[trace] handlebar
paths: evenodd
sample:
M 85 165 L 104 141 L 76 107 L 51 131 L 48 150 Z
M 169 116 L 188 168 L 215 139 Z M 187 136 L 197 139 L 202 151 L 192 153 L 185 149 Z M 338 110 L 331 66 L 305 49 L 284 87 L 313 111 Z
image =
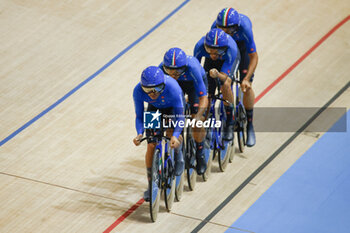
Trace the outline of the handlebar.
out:
M 209 98 L 216 99 L 216 100 L 220 100 L 227 103 L 228 104 L 232 107 L 234 107 L 234 104 L 229 101 L 222 98 L 221 98 L 219 94 L 217 95 L 210 95 Z
M 157 138 L 162 139 L 164 139 L 169 141 L 172 139 L 169 137 L 165 136 L 161 136 L 157 135 L 159 136 L 155 135 L 157 136 L 146 136 L 139 140 L 140 142 L 141 143 L 147 139 Z

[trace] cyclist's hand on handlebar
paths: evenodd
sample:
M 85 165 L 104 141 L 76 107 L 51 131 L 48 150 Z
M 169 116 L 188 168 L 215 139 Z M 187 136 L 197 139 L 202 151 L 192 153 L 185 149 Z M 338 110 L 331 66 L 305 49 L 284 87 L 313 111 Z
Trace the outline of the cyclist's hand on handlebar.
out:
M 170 147 L 172 148 L 176 148 L 180 146 L 180 142 L 179 139 L 174 136 L 172 136 L 170 142 Z
M 251 85 L 249 81 L 245 79 L 244 78 L 241 84 L 241 88 L 243 92 L 245 92 L 251 88 Z
M 217 78 L 219 74 L 219 71 L 216 69 L 214 68 L 209 71 L 209 76 L 212 78 Z
M 142 134 L 140 134 L 136 136 L 133 140 L 134 144 L 137 146 L 138 146 L 142 143 L 140 141 L 142 137 Z

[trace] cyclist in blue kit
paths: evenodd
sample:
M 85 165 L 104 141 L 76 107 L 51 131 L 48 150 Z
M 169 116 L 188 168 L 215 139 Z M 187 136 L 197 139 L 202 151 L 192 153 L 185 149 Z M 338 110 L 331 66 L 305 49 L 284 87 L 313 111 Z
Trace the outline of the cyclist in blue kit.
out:
M 240 14 L 233 8 L 223 8 L 219 13 L 216 20 L 212 25 L 212 28 L 220 28 L 232 37 L 236 42 L 240 51 L 241 57 L 240 67 L 239 65 L 241 87 L 244 94 L 243 103 L 246 109 L 248 121 L 247 128 L 247 146 L 251 147 L 255 145 L 255 134 L 253 124 L 253 110 L 254 106 L 255 96 L 252 86 L 253 79 L 255 70 L 257 66 L 258 62 L 258 54 L 256 50 L 256 46 L 254 41 L 252 29 L 252 24 L 250 20 L 246 15 Z
M 179 48 L 171 48 L 165 53 L 163 61 L 159 66 L 166 73 L 177 81 L 182 89 L 188 96 L 188 100 L 190 104 L 192 117 L 197 120 L 201 121 L 205 120 L 203 116 L 208 105 L 207 88 L 207 80 L 205 72 L 203 68 L 195 57 L 186 55 L 184 51 Z M 203 146 L 205 135 L 205 128 L 198 128 L 194 127 L 193 133 L 193 137 L 196 143 L 196 156 L 197 164 L 196 169 L 198 174 L 200 175 L 204 173 L 206 169 L 206 164 Z
M 150 66 L 143 71 L 141 77 L 141 82 L 137 84 L 134 89 L 133 94 L 136 116 L 136 126 L 137 136 L 132 140 L 136 146 L 140 145 L 140 140 L 144 132 L 144 124 L 143 120 L 144 110 L 144 102 L 148 103 L 147 111 L 155 111 L 159 110 L 162 114 L 171 115 L 175 115 L 175 121 L 179 122 L 184 120 L 184 109 L 183 94 L 181 89 L 177 82 L 172 78 L 164 74 L 160 68 L 155 66 Z M 173 131 L 170 142 L 170 146 L 175 149 L 175 175 L 180 176 L 184 169 L 184 161 L 181 148 L 182 141 L 182 137 L 181 135 L 182 129 L 178 123 Z M 153 156 L 156 145 L 155 141 L 148 140 L 146 155 L 145 158 L 147 171 L 148 185 L 148 189 L 144 193 L 144 197 L 145 201 L 149 201 L 149 192 L 151 177 L 151 169 Z M 149 135 L 150 131 L 146 129 L 146 134 Z M 170 133 L 168 129 L 166 134 Z
M 205 71 L 209 73 L 208 86 L 209 97 L 215 94 L 216 86 L 216 78 L 221 84 L 221 91 L 224 99 L 232 103 L 234 102 L 233 94 L 231 88 L 233 79 L 236 72 L 237 72 L 240 60 L 240 55 L 236 43 L 230 36 L 220 29 L 215 28 L 210 31 L 197 42 L 194 49 L 194 55 L 200 63 L 203 56 L 205 58 L 205 65 L 204 67 Z M 228 105 L 228 104 L 224 102 L 227 118 L 224 130 L 223 138 L 228 141 L 233 139 L 233 107 Z

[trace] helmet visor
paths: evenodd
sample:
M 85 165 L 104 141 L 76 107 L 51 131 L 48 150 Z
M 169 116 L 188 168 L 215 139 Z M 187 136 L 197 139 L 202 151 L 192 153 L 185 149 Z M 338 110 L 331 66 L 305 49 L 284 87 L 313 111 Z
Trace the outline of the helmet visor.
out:
M 221 56 L 225 54 L 227 50 L 227 47 L 215 47 L 209 46 L 206 44 L 204 44 L 204 45 L 206 52 L 213 55 L 217 55 Z
M 157 93 L 157 92 L 160 93 L 164 90 L 165 84 L 163 83 L 161 84 L 156 86 L 148 87 L 141 85 L 142 89 L 146 94 Z
M 164 65 L 163 64 L 164 71 L 169 75 L 173 77 L 173 76 L 178 77 L 179 77 L 184 74 L 186 70 L 186 66 L 184 66 L 176 68 L 171 68 Z
M 225 27 L 223 26 L 217 25 L 217 29 L 218 28 L 222 30 L 226 33 L 232 35 L 237 32 L 238 28 L 238 25 L 236 24 L 234 25 Z

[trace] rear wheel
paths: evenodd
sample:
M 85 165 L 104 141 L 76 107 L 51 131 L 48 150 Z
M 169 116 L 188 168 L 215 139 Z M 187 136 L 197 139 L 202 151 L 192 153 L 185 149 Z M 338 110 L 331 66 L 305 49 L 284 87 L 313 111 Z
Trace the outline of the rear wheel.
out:
M 237 134 L 238 146 L 241 153 L 243 153 L 246 144 L 247 136 L 247 121 L 246 112 L 243 106 L 241 105 L 238 106 L 237 119 L 236 117 L 237 123 Z
M 176 176 L 176 182 L 175 180 L 176 185 L 175 192 L 175 199 L 176 201 L 180 201 L 182 197 L 184 185 L 185 176 L 185 172 L 183 172 L 180 176 Z
M 220 114 L 220 119 L 223 123 L 221 127 L 218 131 L 218 136 L 219 144 L 217 150 L 218 156 L 218 160 L 220 171 L 224 172 L 227 166 L 229 158 L 228 153 L 228 146 L 230 141 L 223 140 L 223 136 L 224 124 L 228 123 L 224 120 L 224 116 L 226 116 L 226 112 L 225 114 L 223 103 L 221 103 Z
M 188 169 L 187 170 L 187 179 L 189 188 L 192 192 L 194 189 L 196 184 L 197 174 L 194 168 L 190 168 Z
M 234 144 L 234 140 L 232 140 L 229 145 L 228 151 L 229 157 L 229 163 L 232 163 L 233 161 L 233 159 L 235 151 Z
M 220 171 L 224 172 L 227 166 L 229 160 L 229 156 L 228 149 L 230 141 L 223 141 L 223 149 L 222 147 L 219 151 L 218 149 L 218 160 Z
M 159 206 L 161 193 L 160 188 L 161 173 L 160 158 L 160 152 L 158 148 L 154 153 L 153 158 L 151 172 L 151 176 L 150 197 L 150 211 L 151 219 L 154 223 L 156 221 L 158 212 L 159 210 Z

